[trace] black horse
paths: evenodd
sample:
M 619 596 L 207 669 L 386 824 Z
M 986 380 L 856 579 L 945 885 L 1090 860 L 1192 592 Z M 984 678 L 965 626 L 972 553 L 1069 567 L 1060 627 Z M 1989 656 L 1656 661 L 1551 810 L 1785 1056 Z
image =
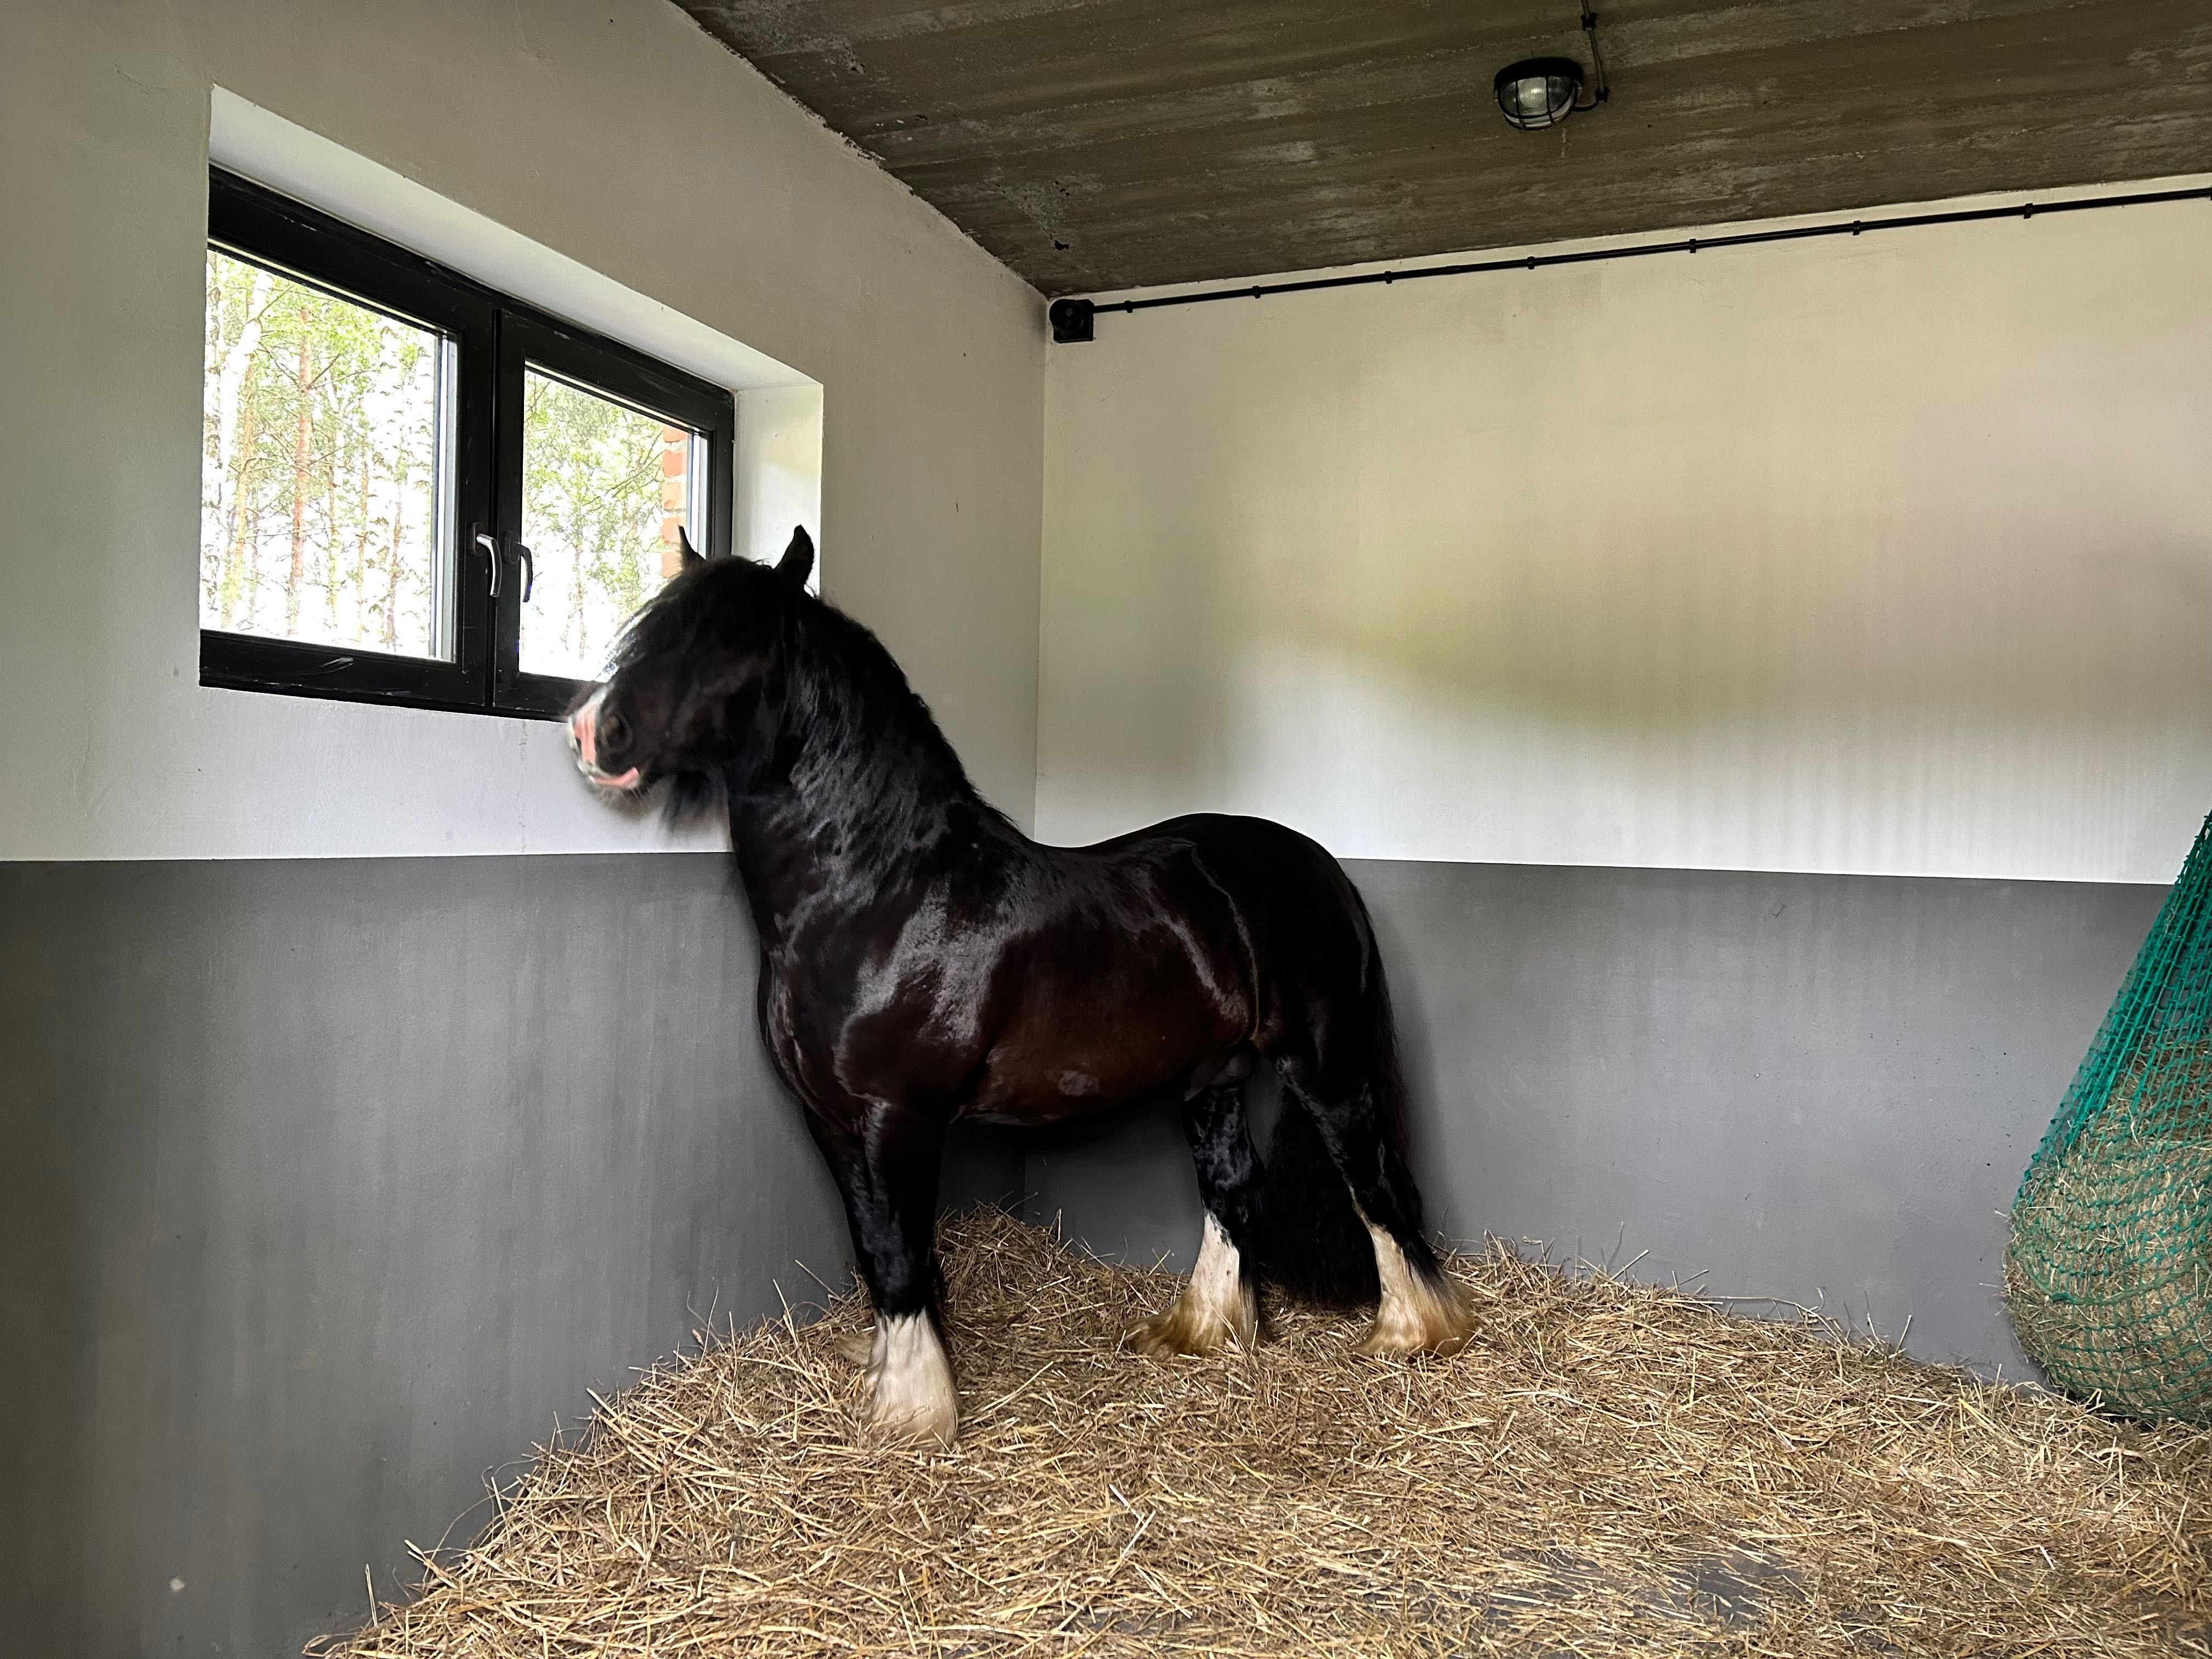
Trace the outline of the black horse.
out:
M 1130 1335 L 1146 1354 L 1204 1353 L 1258 1338 L 1257 1276 L 1270 1276 L 1292 1295 L 1340 1304 L 1380 1297 L 1363 1352 L 1453 1351 L 1472 1330 L 1470 1307 L 1431 1253 L 1404 1152 L 1403 1098 L 1383 969 L 1363 902 L 1332 856 L 1304 836 L 1264 819 L 1196 814 L 1082 849 L 1038 845 L 979 797 L 925 705 L 872 633 L 804 589 L 814 550 L 802 529 L 777 566 L 696 556 L 629 623 L 611 677 L 571 714 L 568 731 L 580 767 L 595 786 L 628 793 L 664 780 L 726 799 L 736 864 L 760 938 L 759 1019 L 768 1049 L 836 1176 L 878 1319 L 868 1366 L 871 1431 L 885 1438 L 951 1439 L 957 1395 L 937 1325 L 933 1222 L 943 1137 L 954 1119 L 1030 1126 L 1166 1097 L 1180 1103 L 1207 1216 L 1195 1272 L 1172 1306 Z M 1263 1168 L 1248 1132 L 1240 1085 L 1261 1056 L 1276 1066 L 1286 1099 Z

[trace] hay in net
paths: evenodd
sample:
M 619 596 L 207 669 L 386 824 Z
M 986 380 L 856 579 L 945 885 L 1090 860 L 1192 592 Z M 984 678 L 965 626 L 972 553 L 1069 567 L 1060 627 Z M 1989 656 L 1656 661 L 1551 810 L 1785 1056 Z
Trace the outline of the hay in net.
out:
M 2004 1269 L 2005 1296 L 2023 1346 L 2057 1384 L 2139 1415 L 2212 1423 L 2212 818 L 2209 818 L 2030 1165 L 2014 1202 Z
M 1845 1339 L 1832 1326 L 1734 1318 L 1687 1296 L 1529 1261 L 1501 1247 L 1451 1262 L 1480 1310 L 1474 1344 L 1446 1361 L 1366 1362 L 1349 1352 L 1364 1322 L 1281 1310 L 1255 1353 L 1157 1363 L 1117 1348 L 1121 1334 L 1176 1293 L 1174 1278 L 1103 1264 L 988 1210 L 945 1227 L 949 1322 L 964 1414 L 957 1447 L 933 1455 L 856 1448 L 858 1369 L 837 1350 L 867 1322 L 862 1300 L 845 1296 L 816 1324 L 769 1323 L 645 1374 L 498 1498 L 495 1522 L 473 1549 L 425 1554 L 422 1589 L 358 1632 L 309 1649 L 357 1659 L 620 1655 L 1439 1655 L 2136 1656 L 2212 1653 L 2212 1432 L 2112 1420 L 2057 1396 L 1996 1388 Z
M 2015 1206 L 2013 1237 L 2005 1261 L 2006 1295 L 2023 1345 L 2058 1380 L 2080 1392 L 2100 1395 L 2139 1413 L 2212 1419 L 2212 1139 L 2142 1132 L 2124 1117 L 2113 1127 L 2101 1122 L 2033 1172 Z

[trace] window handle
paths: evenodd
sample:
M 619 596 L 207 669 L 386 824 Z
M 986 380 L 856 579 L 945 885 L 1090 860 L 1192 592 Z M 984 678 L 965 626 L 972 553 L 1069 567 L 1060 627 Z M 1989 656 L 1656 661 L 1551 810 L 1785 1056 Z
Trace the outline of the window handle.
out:
M 521 596 L 522 603 L 530 602 L 534 588 L 534 563 L 531 550 L 527 546 L 518 542 L 514 544 L 514 550 L 522 562 L 525 578 L 525 586 Z
M 473 537 L 474 544 L 483 550 L 487 558 L 489 568 L 489 591 L 490 597 L 496 599 L 500 592 L 501 559 L 495 538 L 478 531 Z

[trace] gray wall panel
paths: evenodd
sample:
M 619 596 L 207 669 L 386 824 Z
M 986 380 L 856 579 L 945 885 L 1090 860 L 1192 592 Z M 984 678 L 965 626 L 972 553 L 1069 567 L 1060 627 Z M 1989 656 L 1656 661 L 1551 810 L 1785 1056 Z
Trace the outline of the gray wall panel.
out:
M 843 1273 L 847 1245 L 827 1178 L 752 1035 L 753 941 L 717 858 L 640 856 L 1 866 L 0 1317 L 15 1431 L 0 1442 L 0 1652 L 278 1654 L 360 1610 L 363 1561 L 387 1592 L 404 1565 L 400 1540 L 431 1540 L 555 1422 L 684 1340 L 702 1312 L 750 1319 Z M 1359 862 L 1395 978 L 1425 1187 L 1443 1231 L 1535 1238 L 1717 1291 L 1819 1301 L 1942 1358 L 2021 1369 L 1994 1298 L 2001 1209 L 2161 896 L 2153 888 Z M 1198 1229 L 1193 1176 L 1170 1117 L 1152 1112 L 1116 1127 L 1029 1139 L 963 1133 L 947 1164 L 948 1204 L 1008 1197 L 1108 1255 L 1186 1255 Z
M 1372 908 L 1391 971 L 1413 1104 L 1417 1159 L 1436 1225 L 1459 1238 L 1489 1232 L 1620 1264 L 1642 1255 L 1636 1274 L 1732 1296 L 1788 1297 L 1898 1337 L 1923 1356 L 2018 1376 L 2027 1370 L 1995 1296 L 2007 1209 L 2021 1171 L 2164 894 L 2136 886 L 1357 861 L 1348 866 Z M 1200 1218 L 1194 1182 L 1171 1120 L 1158 1113 L 1093 1138 L 1032 1151 L 1030 1208 L 1105 1254 L 1188 1261 Z
M 795 1261 L 836 1283 L 848 1260 L 842 1215 L 799 1116 L 768 1069 L 753 1029 L 754 940 L 718 857 L 635 856 L 0 866 L 0 1053 L 8 1055 L 0 1189 L 6 1352 L 15 1428 L 0 1440 L 0 1652 L 115 1656 L 166 1651 L 275 1655 L 364 1608 L 363 1563 L 387 1594 L 405 1565 L 402 1540 L 431 1542 L 483 1496 L 483 1480 L 651 1359 L 676 1349 L 707 1313 L 744 1320 L 822 1293 Z M 1019 1154 L 971 1139 L 948 1172 L 947 1194 L 967 1200 L 1015 1191 Z

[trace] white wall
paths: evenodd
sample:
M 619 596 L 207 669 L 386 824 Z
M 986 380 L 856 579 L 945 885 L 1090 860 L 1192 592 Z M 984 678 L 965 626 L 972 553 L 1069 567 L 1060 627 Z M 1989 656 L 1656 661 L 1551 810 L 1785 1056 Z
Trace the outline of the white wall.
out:
M 1254 811 L 1291 821 L 1348 857 L 2154 881 L 2169 880 L 2212 796 L 2212 211 L 2203 201 L 1101 316 L 1096 341 L 1049 354 L 1038 822 L 1046 838 L 1081 842 L 1182 810 Z
M 109 0 L 100 5 L 9 6 L 0 25 L 0 167 L 10 243 L 0 288 L 0 859 L 82 859 L 585 851 L 665 844 L 658 828 L 601 808 L 577 785 L 551 725 L 202 690 L 197 684 L 197 501 L 206 160 L 212 87 L 285 118 L 822 385 L 824 592 L 884 635 L 994 801 L 1027 820 L 1034 787 L 1042 319 L 1038 296 L 663 0 L 373 0 L 306 7 L 283 0 Z
M 821 510 L 822 396 L 820 387 L 802 386 L 764 388 L 739 393 L 734 469 L 737 496 L 732 550 L 758 560 L 778 559 L 787 548 L 794 526 L 818 527 Z M 819 558 L 809 582 L 818 586 L 823 569 Z

